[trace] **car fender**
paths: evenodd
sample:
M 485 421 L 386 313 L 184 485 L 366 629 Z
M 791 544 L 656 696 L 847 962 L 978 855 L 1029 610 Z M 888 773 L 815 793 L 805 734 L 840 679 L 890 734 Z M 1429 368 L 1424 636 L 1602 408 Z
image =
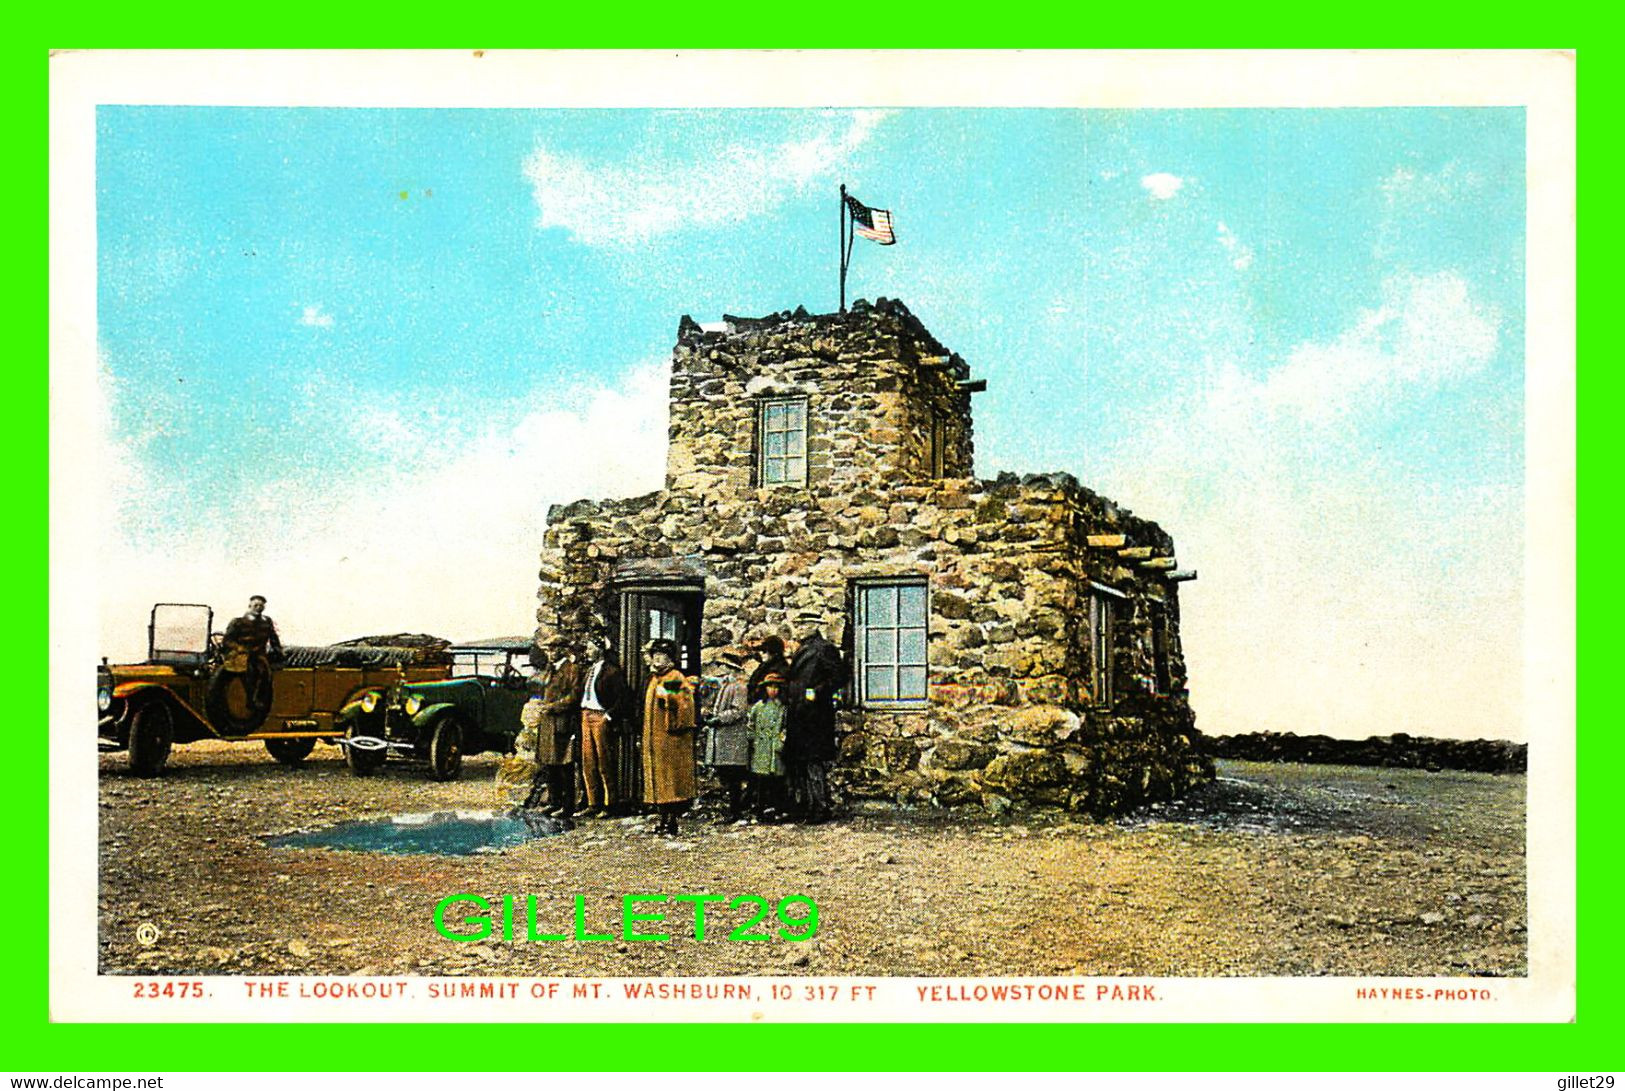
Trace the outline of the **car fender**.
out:
M 449 710 L 455 710 L 457 706 L 452 702 L 444 702 L 424 707 L 411 719 L 415 730 L 421 731 L 427 728 L 441 715 Z
M 116 685 L 113 691 L 114 700 L 124 702 L 118 713 L 118 723 L 127 724 L 141 705 L 151 701 L 165 702 L 181 718 L 175 724 L 177 742 L 194 741 L 199 738 L 217 737 L 217 733 L 207 721 L 170 687 L 160 683 L 137 681 Z
M 369 715 L 381 717 L 384 711 L 387 698 L 387 689 L 383 687 L 366 687 L 352 694 L 335 714 L 335 724 L 346 724 L 361 717 Z M 378 703 L 370 715 L 364 707 L 363 702 L 369 693 L 377 693 Z
M 174 696 L 172 690 L 167 686 L 160 683 L 147 681 L 132 681 L 116 684 L 112 690 L 112 696 L 117 699 L 127 699 L 143 691 L 158 690 L 172 697 Z

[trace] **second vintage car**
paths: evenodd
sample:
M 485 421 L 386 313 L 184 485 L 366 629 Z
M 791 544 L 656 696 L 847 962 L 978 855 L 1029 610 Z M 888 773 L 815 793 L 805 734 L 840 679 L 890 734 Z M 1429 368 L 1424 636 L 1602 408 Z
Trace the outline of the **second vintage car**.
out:
M 432 779 L 444 781 L 458 777 L 464 756 L 486 752 L 512 753 L 520 730 L 521 711 L 529 697 L 529 680 L 534 671 L 530 658 L 532 643 L 530 637 L 504 637 L 452 646 L 452 677 L 439 681 L 402 681 L 387 687 L 375 687 L 358 694 L 340 711 L 335 723 L 345 731 L 340 741 L 351 769 L 360 776 L 372 773 L 392 758 L 424 765 Z

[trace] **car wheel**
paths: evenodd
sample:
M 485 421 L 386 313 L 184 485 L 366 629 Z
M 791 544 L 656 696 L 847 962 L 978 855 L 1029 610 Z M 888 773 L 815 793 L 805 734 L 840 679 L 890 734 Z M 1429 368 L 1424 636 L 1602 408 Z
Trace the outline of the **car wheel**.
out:
M 387 750 L 367 748 L 348 744 L 345 748 L 346 762 L 353 773 L 362 776 L 369 775 L 383 765 L 387 756 Z M 346 739 L 352 742 L 358 739 L 378 739 L 378 734 L 368 730 L 358 721 L 350 725 L 346 733 Z
M 139 777 L 153 777 L 160 774 L 173 744 L 174 728 L 172 712 L 162 700 L 148 700 L 134 711 L 128 742 L 131 769 Z
M 247 735 L 262 726 L 270 713 L 273 695 L 271 669 L 264 656 L 250 656 L 246 670 L 240 672 L 217 669 L 209 681 L 204 708 L 212 726 L 223 735 L 232 736 Z
M 297 766 L 314 750 L 315 740 L 311 738 L 295 738 L 293 739 L 265 739 L 265 745 L 267 750 L 278 763 L 289 766 Z
M 448 781 L 456 778 L 460 773 L 464 740 L 463 726 L 456 716 L 448 714 L 440 718 L 434 726 L 429 749 L 430 775 L 437 781 Z

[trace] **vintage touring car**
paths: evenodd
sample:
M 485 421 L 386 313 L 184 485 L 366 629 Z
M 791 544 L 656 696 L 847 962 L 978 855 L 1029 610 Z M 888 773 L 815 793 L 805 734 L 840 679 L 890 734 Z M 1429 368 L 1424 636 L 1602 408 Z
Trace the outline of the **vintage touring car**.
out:
M 148 654 L 143 664 L 99 666 L 97 689 L 99 747 L 106 751 L 127 750 L 131 769 L 141 777 L 160 774 L 173 745 L 209 739 L 260 740 L 279 763 L 297 766 L 320 741 L 336 743 L 346 731 L 335 717 L 359 693 L 398 682 L 425 682 L 450 676 L 450 660 L 444 641 L 416 637 L 412 646 L 380 645 L 375 638 L 326 647 L 288 646 L 279 662 L 273 663 L 262 652 L 236 647 L 213 630 L 214 612 L 208 605 L 163 603 L 153 606 L 148 629 Z
M 431 778 L 443 781 L 458 777 L 464 755 L 487 752 L 512 753 L 520 728 L 520 714 L 530 694 L 532 640 L 527 637 L 504 637 L 453 646 L 451 677 L 436 681 L 402 679 L 358 693 L 340 712 L 335 724 L 344 728 L 343 744 L 350 768 L 360 776 L 373 772 L 391 757 L 425 764 Z

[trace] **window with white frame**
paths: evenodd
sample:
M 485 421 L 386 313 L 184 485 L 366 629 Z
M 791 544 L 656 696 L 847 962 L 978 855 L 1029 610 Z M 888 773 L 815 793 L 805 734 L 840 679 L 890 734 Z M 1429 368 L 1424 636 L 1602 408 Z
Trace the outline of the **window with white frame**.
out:
M 805 398 L 765 400 L 759 406 L 759 482 L 764 485 L 805 483 L 807 476 L 807 402 Z
M 865 582 L 856 586 L 855 650 L 859 668 L 857 674 L 860 700 L 865 707 L 878 708 L 923 704 L 927 698 L 927 638 L 928 622 L 927 583 L 923 580 Z

